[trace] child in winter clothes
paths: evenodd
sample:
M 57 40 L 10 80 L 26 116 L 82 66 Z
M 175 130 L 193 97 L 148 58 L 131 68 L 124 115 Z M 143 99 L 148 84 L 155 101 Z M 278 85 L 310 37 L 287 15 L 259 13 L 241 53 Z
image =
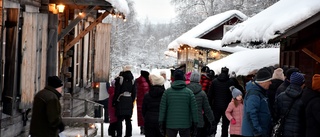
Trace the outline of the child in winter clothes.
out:
M 228 107 L 225 112 L 226 116 L 229 120 L 231 124 L 230 125 L 230 136 L 233 137 L 241 137 L 241 127 L 242 123 L 243 107 L 242 92 L 238 89 L 233 86 L 231 86 L 230 89 L 232 93 L 233 98 L 229 104 Z
M 114 97 L 114 91 L 115 85 L 115 81 L 113 81 L 112 80 L 111 85 L 108 90 L 107 90 L 109 94 L 108 107 L 109 108 L 108 111 L 110 119 L 110 124 L 108 130 L 108 135 L 112 137 L 116 137 L 117 133 L 116 135 L 116 130 L 119 129 L 115 126 L 117 126 L 117 118 L 115 113 L 115 109 L 112 105 L 112 101 Z

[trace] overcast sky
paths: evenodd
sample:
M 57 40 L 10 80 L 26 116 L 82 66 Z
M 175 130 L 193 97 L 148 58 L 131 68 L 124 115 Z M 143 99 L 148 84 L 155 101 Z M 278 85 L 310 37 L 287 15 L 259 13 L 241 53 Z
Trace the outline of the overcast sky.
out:
M 171 6 L 170 1 L 171 0 L 134 0 L 135 4 L 136 11 L 138 15 L 138 19 L 142 22 L 144 21 L 147 16 L 151 22 L 152 23 L 167 23 L 171 21 L 175 16 L 175 14 L 173 6 Z

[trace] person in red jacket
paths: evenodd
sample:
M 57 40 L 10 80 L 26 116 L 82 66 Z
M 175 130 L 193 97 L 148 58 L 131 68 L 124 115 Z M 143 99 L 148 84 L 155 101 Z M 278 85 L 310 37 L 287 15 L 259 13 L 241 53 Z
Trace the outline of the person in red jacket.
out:
M 204 66 L 201 70 L 201 74 L 200 83 L 202 86 L 202 90 L 206 92 L 207 94 L 209 89 L 211 81 L 211 80 L 209 76 L 208 75 L 209 71 L 210 73 L 210 68 L 208 66 Z
M 135 81 L 136 85 L 137 99 L 137 113 L 138 125 L 140 128 L 140 134 L 144 135 L 144 121 L 142 113 L 142 107 L 144 95 L 150 90 L 150 86 L 151 86 L 149 78 L 149 72 L 145 71 L 146 70 L 141 70 L 141 75 Z
M 230 127 L 229 134 L 230 132 L 230 137 L 241 137 L 241 128 L 243 112 L 243 107 L 242 92 L 238 89 L 233 86 L 231 86 L 230 89 L 232 93 L 233 98 L 229 104 L 225 112 L 226 117 L 227 117 L 231 124 Z
M 112 137 L 116 137 L 118 132 L 117 130 L 120 128 L 117 128 L 117 120 L 116 111 L 114 107 L 112 105 L 112 101 L 114 97 L 115 87 L 115 81 L 114 79 L 111 83 L 111 85 L 108 89 L 107 92 L 108 90 L 109 95 L 108 106 L 108 110 L 110 121 L 109 120 L 110 124 L 108 130 L 108 135 L 110 135 Z

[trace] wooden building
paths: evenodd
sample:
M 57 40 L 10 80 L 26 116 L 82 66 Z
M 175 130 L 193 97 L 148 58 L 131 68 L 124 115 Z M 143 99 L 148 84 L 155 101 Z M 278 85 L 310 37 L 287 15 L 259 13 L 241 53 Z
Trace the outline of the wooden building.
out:
M 0 0 L 1 16 L 1 44 L 0 53 L 2 61 L 0 69 L 1 74 L 0 85 L 1 100 L 0 123 L 0 137 L 13 137 L 18 135 L 25 131 L 28 131 L 30 119 L 30 111 L 32 108 L 33 99 L 34 95 L 46 85 L 46 81 L 47 76 L 57 75 L 64 80 L 64 93 L 69 94 L 74 97 L 86 100 L 93 100 L 92 81 L 97 80 L 104 80 L 108 78 L 111 24 L 105 24 L 101 23 L 102 19 L 111 14 L 124 19 L 124 13 L 118 10 L 105 0 Z M 65 116 L 82 116 L 87 114 L 87 108 L 93 113 L 93 106 L 88 108 L 83 101 L 74 101 L 70 104 L 63 104 Z M 97 12 L 102 9 L 105 12 Z
M 294 0 L 281 0 L 252 17 L 248 20 L 234 27 L 232 31 L 224 36 L 222 40 L 222 44 L 228 46 L 233 46 L 245 43 L 254 44 L 276 44 L 280 45 L 280 57 L 279 61 L 280 67 L 294 67 L 299 68 L 301 72 L 305 74 L 306 82 L 307 87 L 311 87 L 311 79 L 314 74 L 320 74 L 320 35 L 319 29 L 320 27 L 320 1 L 308 0 L 304 1 Z M 265 18 L 267 17 L 273 17 L 271 18 Z
M 179 37 L 173 41 L 168 45 L 168 49 L 172 50 L 177 52 L 178 65 L 186 64 L 186 70 L 187 72 L 191 71 L 195 69 L 201 69 L 201 67 L 211 62 L 222 58 L 237 51 L 234 49 L 229 51 L 228 48 L 222 48 L 220 40 L 221 40 L 224 34 L 236 24 L 243 21 L 248 17 L 239 11 L 235 10 L 231 10 L 223 13 L 217 14 L 209 17 L 198 25 L 193 28 Z M 238 51 L 246 49 L 240 47 Z
M 320 17 L 320 9 L 319 12 L 307 19 L 301 22 L 297 25 L 291 28 L 282 34 L 278 37 L 270 41 L 280 41 L 281 48 L 280 51 L 280 66 L 289 67 L 295 67 L 299 68 L 302 73 L 307 74 L 305 75 L 306 83 L 310 88 L 311 84 L 312 76 L 315 74 L 320 74 Z

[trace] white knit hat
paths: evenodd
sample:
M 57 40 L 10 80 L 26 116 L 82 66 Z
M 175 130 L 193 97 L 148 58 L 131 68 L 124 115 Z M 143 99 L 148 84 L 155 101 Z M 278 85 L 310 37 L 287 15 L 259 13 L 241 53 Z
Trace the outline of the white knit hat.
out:
M 163 85 L 165 81 L 165 80 L 162 76 L 153 74 L 150 74 L 149 76 L 150 82 L 151 80 L 152 85 Z
M 123 69 L 124 73 L 126 71 L 131 71 L 131 68 L 133 68 L 129 65 L 125 65 L 124 67 L 123 65 Z
M 278 68 L 274 70 L 273 74 L 272 79 L 277 79 L 284 80 L 285 79 L 284 75 L 283 70 L 282 68 Z

